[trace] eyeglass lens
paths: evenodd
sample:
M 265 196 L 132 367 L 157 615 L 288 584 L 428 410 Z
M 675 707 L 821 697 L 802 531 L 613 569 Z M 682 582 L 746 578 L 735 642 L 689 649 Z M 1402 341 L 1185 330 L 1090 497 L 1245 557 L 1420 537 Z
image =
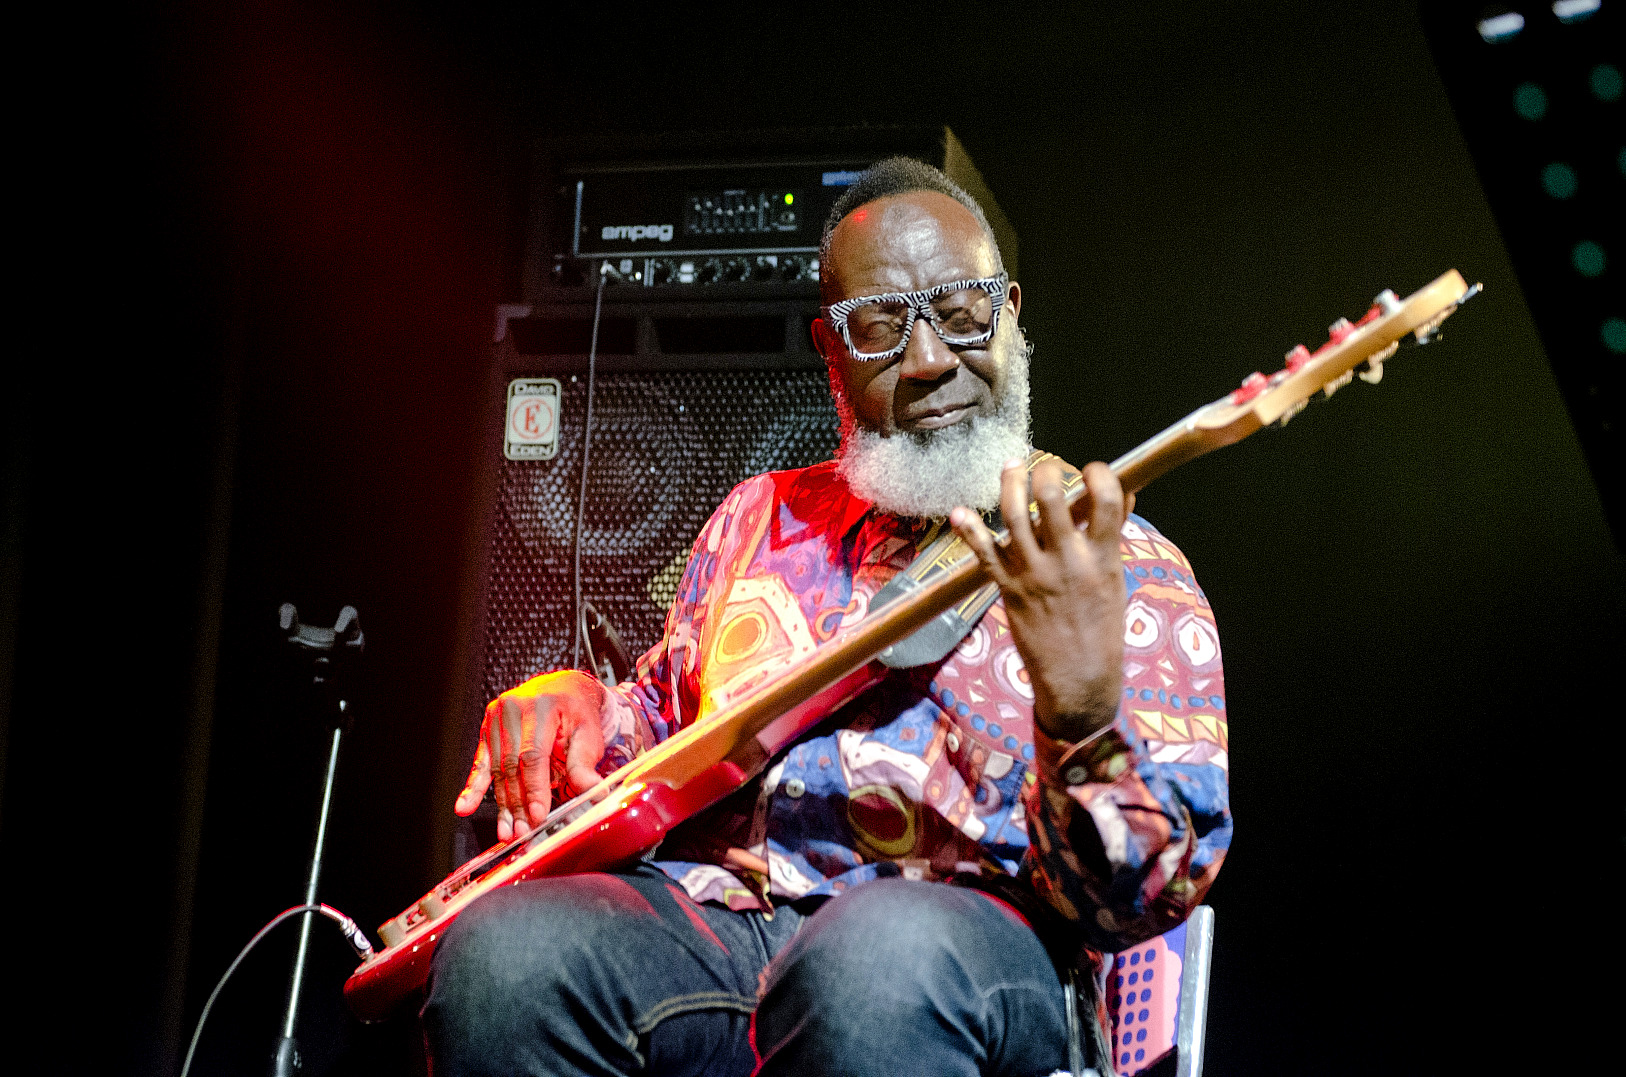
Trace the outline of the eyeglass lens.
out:
M 989 292 L 982 288 L 967 288 L 942 294 L 931 300 L 934 328 L 947 343 L 979 343 L 991 330 L 995 306 Z M 854 310 L 847 318 L 848 332 L 853 346 L 857 351 L 868 354 L 882 353 L 897 347 L 915 316 L 907 302 L 889 300 L 866 304 Z

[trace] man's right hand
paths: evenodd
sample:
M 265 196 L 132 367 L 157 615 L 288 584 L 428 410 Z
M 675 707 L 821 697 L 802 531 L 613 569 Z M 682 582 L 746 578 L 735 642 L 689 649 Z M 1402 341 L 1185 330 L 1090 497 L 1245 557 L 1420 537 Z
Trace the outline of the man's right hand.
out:
M 596 768 L 605 750 L 600 718 L 605 689 L 596 679 L 577 670 L 564 670 L 539 675 L 504 693 L 486 707 L 476 754 L 467 784 L 456 800 L 455 811 L 462 816 L 472 815 L 488 787 L 492 787 L 498 807 L 498 839 L 503 841 L 525 835 L 544 820 L 551 807 L 551 775 L 555 760 L 561 765 L 570 795 L 586 790 L 600 780 Z

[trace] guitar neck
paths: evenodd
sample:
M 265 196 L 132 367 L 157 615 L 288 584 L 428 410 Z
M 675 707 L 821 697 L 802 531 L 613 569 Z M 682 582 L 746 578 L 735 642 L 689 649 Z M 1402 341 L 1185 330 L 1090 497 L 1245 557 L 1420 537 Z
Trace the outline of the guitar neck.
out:
M 1127 494 L 1137 493 L 1165 474 L 1221 446 L 1238 441 L 1261 428 L 1262 424 L 1255 417 L 1253 422 L 1239 424 L 1226 430 L 1222 440 L 1202 428 L 1201 421 L 1226 402 L 1222 400 L 1198 409 L 1113 461 L 1110 466 Z M 1082 502 L 1080 487 L 1071 500 L 1075 522 L 1081 524 Z

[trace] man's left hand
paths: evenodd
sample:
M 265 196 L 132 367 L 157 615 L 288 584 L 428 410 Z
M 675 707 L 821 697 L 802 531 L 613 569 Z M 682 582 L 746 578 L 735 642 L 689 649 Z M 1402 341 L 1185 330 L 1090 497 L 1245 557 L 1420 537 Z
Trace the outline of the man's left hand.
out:
M 1122 691 L 1123 639 L 1127 594 L 1120 554 L 1120 531 L 1133 503 L 1109 467 L 1097 461 L 1083 469 L 1086 529 L 1075 527 L 1064 494 L 1060 467 L 1047 459 L 1032 470 L 1032 499 L 1039 505 L 1037 525 L 1030 518 L 1027 473 L 1021 461 L 1008 461 L 1001 475 L 1001 509 L 1009 531 L 1009 542 L 1000 546 L 975 512 L 956 507 L 949 521 L 1000 586 L 1013 638 L 1035 691 L 1035 720 L 1042 731 L 1064 741 L 1078 741 L 1113 721 Z

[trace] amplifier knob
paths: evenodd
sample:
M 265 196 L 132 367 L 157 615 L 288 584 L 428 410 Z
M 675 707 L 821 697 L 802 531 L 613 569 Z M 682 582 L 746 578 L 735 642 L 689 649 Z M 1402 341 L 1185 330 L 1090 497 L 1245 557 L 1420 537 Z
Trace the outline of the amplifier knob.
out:
M 717 282 L 721 275 L 722 267 L 716 259 L 708 259 L 698 269 L 697 278 L 700 283 L 709 284 Z
M 781 260 L 781 271 L 782 279 L 788 282 L 792 282 L 802 279 L 805 269 L 805 264 L 802 258 L 794 256 L 790 256 Z
M 758 257 L 753 265 L 751 276 L 754 281 L 763 282 L 771 280 L 775 269 L 774 265 L 766 258 Z
M 651 266 L 651 283 L 658 286 L 670 283 L 673 272 L 673 265 L 667 260 L 654 260 Z
M 722 276 L 726 281 L 737 282 L 744 281 L 749 273 L 749 267 L 743 258 L 731 258 L 723 266 Z

